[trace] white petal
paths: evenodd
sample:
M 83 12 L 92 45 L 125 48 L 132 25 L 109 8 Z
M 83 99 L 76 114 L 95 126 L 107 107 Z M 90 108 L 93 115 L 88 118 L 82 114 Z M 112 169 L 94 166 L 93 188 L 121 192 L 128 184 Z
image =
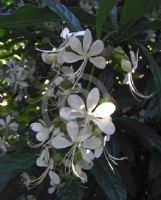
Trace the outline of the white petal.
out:
M 116 108 L 114 104 L 111 102 L 106 102 L 104 103 L 103 103 L 97 107 L 93 113 L 95 117 L 106 118 L 107 118 L 114 112 Z
M 73 143 L 69 141 L 63 137 L 62 137 L 58 135 L 58 136 L 55 137 L 51 139 L 51 143 L 54 148 L 59 149 L 68 147 L 72 145 L 73 145 Z
M 66 39 L 68 36 L 70 31 L 69 30 L 66 26 L 62 31 L 60 35 L 63 39 Z
M 88 95 L 86 102 L 87 106 L 87 110 L 90 112 L 95 108 L 98 103 L 100 96 L 100 94 L 98 88 L 93 88 Z
M 84 102 L 82 99 L 82 97 L 81 99 L 78 95 L 72 94 L 74 95 L 70 95 L 67 100 L 68 102 L 68 103 L 73 110 L 75 110 L 80 113 L 83 114 L 87 111 L 86 110 Z
M 67 63 L 73 63 L 83 59 L 83 57 L 74 53 L 70 52 L 64 52 L 62 56 L 62 60 Z
M 83 40 L 83 49 L 85 53 L 89 50 L 90 47 L 92 42 L 92 37 L 91 32 L 88 28 L 85 32 L 85 34 Z
M 63 107 L 62 109 L 61 107 L 60 113 L 60 117 L 63 118 L 63 119 L 68 121 L 71 120 L 78 118 L 82 118 L 84 116 L 82 114 L 72 110 L 70 107 Z
M 81 129 L 79 133 L 78 140 L 80 143 L 85 141 L 85 140 L 91 136 L 92 132 L 92 126 L 89 125 Z
M 55 193 L 53 192 L 57 189 L 55 188 L 57 187 L 53 186 L 48 189 L 48 193 L 50 194 Z
M 81 165 L 82 169 L 88 170 L 92 169 L 92 168 L 94 164 L 92 161 L 89 163 L 88 163 L 84 160 L 82 160 Z
M 17 131 L 19 125 L 17 123 L 13 122 L 10 124 L 9 123 L 9 128 L 14 131 Z
M 53 171 L 50 171 L 49 174 L 51 181 L 57 185 L 58 184 L 60 184 L 60 179 L 58 175 Z
M 72 50 L 76 52 L 77 54 L 82 55 L 83 55 L 83 51 L 82 46 L 79 39 L 75 37 L 71 37 L 69 40 L 69 44 Z
M 97 68 L 104 69 L 106 65 L 106 61 L 104 57 L 100 56 L 96 57 L 93 57 L 95 58 L 91 57 L 89 58 L 90 62 L 94 64 Z
M 101 140 L 98 138 L 94 136 L 92 136 L 92 137 L 85 141 L 84 142 L 82 145 L 82 147 L 89 149 L 94 149 L 98 148 L 101 144 Z
M 85 148 L 79 148 L 79 149 L 81 153 L 83 161 L 84 159 L 87 163 L 91 163 L 94 158 L 94 153 L 93 155 L 92 151 L 84 149 Z
M 95 158 L 99 158 L 102 154 L 103 150 L 103 145 L 100 145 L 97 149 L 96 147 L 94 154 Z
M 41 142 L 42 142 L 46 141 L 49 137 L 49 136 L 48 132 L 38 132 L 36 135 L 36 139 Z
M 104 48 L 104 45 L 102 41 L 100 40 L 96 40 L 92 45 L 89 51 L 89 55 L 92 56 L 96 56 L 102 53 Z
M 6 125 L 4 119 L 0 119 L 0 125 L 5 126 Z
M 43 128 L 42 124 L 35 122 L 36 123 L 32 123 L 30 126 L 30 127 L 33 131 L 37 132 L 41 131 L 44 127 Z
M 7 115 L 6 120 L 7 125 L 11 120 L 11 116 L 9 115 Z
M 78 138 L 78 124 L 75 122 L 71 122 L 73 121 L 67 123 L 67 127 L 66 128 L 69 135 L 73 142 L 77 142 Z
M 39 158 L 36 160 L 36 165 L 40 167 L 48 167 L 47 163 L 43 162 L 45 161 Z
M 96 123 L 100 130 L 106 134 L 110 135 L 114 133 L 115 131 L 115 127 L 113 123 L 108 120 L 104 119 L 94 118 L 96 119 L 91 120 Z

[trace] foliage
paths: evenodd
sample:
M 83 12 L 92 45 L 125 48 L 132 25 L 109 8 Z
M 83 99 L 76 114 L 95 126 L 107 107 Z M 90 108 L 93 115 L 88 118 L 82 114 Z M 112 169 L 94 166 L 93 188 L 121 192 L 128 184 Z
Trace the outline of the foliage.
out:
M 160 0 L 125 0 L 73 1 L 60 0 L 34 1 L 27 0 L 20 3 L 11 0 L 1 2 L 0 15 L 0 200 L 26 200 L 30 199 L 41 200 L 59 199 L 84 200 L 88 199 L 131 200 L 139 199 L 146 200 L 159 200 L 161 196 L 159 188 L 161 180 L 161 172 L 160 168 L 161 160 L 161 120 L 160 116 L 161 110 L 161 60 L 160 56 L 161 46 L 161 22 L 159 17 L 161 12 Z M 61 32 L 64 27 L 68 27 L 73 33 L 88 29 L 91 31 L 93 38 L 103 40 L 105 48 L 101 54 L 106 60 L 106 68 L 101 70 L 90 63 L 85 70 L 85 75 L 79 80 L 81 84 L 89 93 L 96 85 L 103 89 L 103 95 L 100 99 L 99 104 L 109 101 L 116 106 L 116 111 L 111 115 L 116 129 L 110 140 L 106 142 L 105 151 L 100 158 L 95 159 L 92 171 L 86 171 L 89 178 L 88 183 L 82 183 L 78 178 L 68 174 L 64 174 L 62 166 L 56 170 L 60 175 L 62 182 L 53 194 L 47 194 L 50 180 L 47 176 L 39 186 L 28 190 L 24 184 L 29 178 L 22 176 L 24 172 L 30 173 L 32 181 L 44 171 L 36 165 L 36 159 L 42 148 L 35 149 L 31 147 L 38 137 L 30 125 L 42 118 L 54 120 L 45 122 L 61 128 L 64 132 L 65 122 L 56 114 L 58 109 L 53 108 L 53 97 L 48 98 L 47 93 L 57 74 L 49 64 L 50 60 L 43 62 L 41 49 L 53 49 L 62 44 Z M 57 150 L 53 158 L 56 163 L 60 161 L 66 150 L 61 149 L 60 154 Z M 62 87 L 70 87 L 69 82 L 63 82 Z M 97 126 L 95 126 L 95 135 L 99 134 Z M 138 50 L 138 66 L 135 68 Z M 69 53 L 71 49 L 69 47 L 65 49 Z M 41 127 L 46 128 L 41 120 Z M 72 63 L 74 69 L 78 66 Z M 16 78 L 17 84 L 13 83 Z M 132 78 L 127 80 L 128 76 Z

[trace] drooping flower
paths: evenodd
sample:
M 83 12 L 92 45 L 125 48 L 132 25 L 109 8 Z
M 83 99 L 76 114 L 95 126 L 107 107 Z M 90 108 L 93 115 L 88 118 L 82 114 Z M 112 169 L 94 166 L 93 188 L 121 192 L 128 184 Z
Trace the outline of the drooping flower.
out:
M 123 59 L 121 62 L 121 66 L 123 70 L 127 73 L 123 81 L 124 84 L 128 84 L 131 92 L 135 99 L 139 101 L 139 98 L 138 100 L 137 96 L 143 98 L 148 98 L 152 97 L 152 95 L 148 95 L 146 96 L 140 93 L 135 86 L 134 82 L 133 81 L 132 74 L 135 73 L 136 70 L 138 66 L 138 52 L 137 50 L 136 56 L 133 51 L 130 51 L 131 62 L 128 60 Z
M 46 177 L 48 174 L 51 180 L 51 186 L 52 186 L 48 191 L 49 193 L 53 193 L 55 191 L 56 187 L 56 186 L 60 184 L 60 179 L 58 175 L 53 171 L 54 166 L 53 165 L 53 161 L 51 157 L 50 156 L 49 149 L 47 148 L 45 148 L 41 153 L 40 157 L 36 160 L 36 164 L 38 167 L 42 167 L 46 168 L 44 172 L 43 172 L 41 176 L 34 180 L 29 180 L 28 178 L 28 188 L 33 188 L 40 184 Z
M 74 37 L 70 37 L 69 40 L 69 45 L 71 49 L 74 52 L 65 51 L 62 56 L 64 62 L 69 63 L 73 63 L 78 61 L 83 60 L 82 64 L 81 65 L 75 73 L 75 75 L 79 78 L 76 80 L 79 80 L 83 73 L 86 66 L 88 60 L 99 69 L 104 69 L 106 65 L 106 61 L 104 57 L 100 55 L 102 52 L 104 48 L 104 45 L 102 41 L 100 40 L 96 40 L 92 45 L 92 36 L 90 30 L 87 29 L 83 38 L 83 44 L 81 44 L 81 42 L 78 38 Z
M 98 88 L 93 88 L 90 92 L 87 97 L 86 103 L 86 107 L 83 100 L 83 99 L 77 95 L 73 94 L 68 97 L 67 101 L 70 107 L 65 107 L 61 108 L 60 113 L 60 117 L 68 121 L 78 118 L 84 118 L 85 120 L 85 124 L 91 123 L 89 122 L 92 121 L 98 126 L 101 131 L 108 135 L 110 135 L 114 133 L 115 129 L 114 123 L 113 125 L 110 115 L 115 111 L 115 105 L 111 102 L 107 102 L 100 104 L 102 105 L 97 106 L 100 98 L 100 94 Z
M 64 162 L 66 163 L 65 166 L 68 163 L 69 166 L 67 167 L 72 168 L 74 175 L 82 179 L 81 174 L 82 173 L 78 173 L 78 166 L 80 162 L 80 159 L 79 161 L 76 161 L 76 157 L 77 151 L 79 151 L 81 155 L 82 159 L 81 160 L 84 160 L 88 163 L 90 163 L 94 158 L 92 151 L 93 150 L 97 149 L 101 144 L 101 140 L 97 137 L 96 136 L 92 136 L 91 128 L 90 126 L 80 129 L 80 131 L 77 123 L 73 121 L 69 122 L 67 124 L 66 130 L 67 128 L 68 137 L 65 136 L 67 135 L 62 134 L 52 138 L 51 143 L 55 149 L 61 149 L 69 147 L 71 147 L 71 148 L 64 158 L 69 162 Z M 76 165 L 77 167 L 77 168 L 75 167 Z

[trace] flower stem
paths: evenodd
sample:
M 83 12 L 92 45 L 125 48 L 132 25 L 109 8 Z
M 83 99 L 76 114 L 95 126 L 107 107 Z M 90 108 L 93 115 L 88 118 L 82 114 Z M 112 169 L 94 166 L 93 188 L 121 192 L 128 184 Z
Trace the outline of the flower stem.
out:
M 90 75 L 89 82 L 88 80 L 87 90 L 89 91 L 90 90 L 92 78 L 95 70 L 95 66 L 93 64 L 92 69 Z

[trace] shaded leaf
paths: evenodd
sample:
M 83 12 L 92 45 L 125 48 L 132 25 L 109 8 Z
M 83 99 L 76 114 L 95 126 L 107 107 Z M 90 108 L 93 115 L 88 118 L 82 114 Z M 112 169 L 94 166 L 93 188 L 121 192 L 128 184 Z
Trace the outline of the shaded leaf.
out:
M 115 173 L 114 175 L 106 160 L 102 158 L 100 159 L 95 161 L 94 167 L 92 169 L 92 173 L 94 176 L 96 180 L 102 189 L 105 193 L 107 197 L 111 200 L 126 200 L 127 198 L 126 189 L 123 182 L 120 174 L 118 170 L 115 169 Z
M 144 47 L 145 46 L 140 45 L 142 49 L 143 52 L 149 61 L 150 67 L 151 72 L 152 72 L 156 87 L 158 97 L 159 101 L 159 115 L 161 115 L 160 110 L 161 112 L 161 69 L 156 62 L 153 56 L 149 51 L 149 50 Z
M 116 0 L 102 0 L 101 3 L 101 4 L 96 17 L 96 29 L 97 37 L 100 38 L 101 38 L 101 34 L 104 23 L 108 15 L 109 15 L 112 8 L 115 4 L 118 1 Z
M 83 186 L 79 185 L 73 178 L 68 176 L 69 177 L 64 178 L 66 179 L 66 183 L 64 187 L 60 189 L 57 195 L 58 199 L 59 200 L 82 200 L 84 194 L 84 190 Z
M 55 20 L 59 20 L 59 19 L 58 15 L 54 13 L 46 8 L 40 9 L 35 6 L 34 6 L 30 4 L 26 4 L 25 6 L 21 7 L 11 14 L 5 15 L 1 15 L 0 18 L 0 26 L 3 27 L 8 27 L 25 26 L 29 26 L 37 24 L 44 22 L 50 22 Z
M 126 27 L 130 28 L 129 27 L 131 26 L 138 20 L 142 17 L 148 12 L 153 9 L 156 5 L 160 3 L 160 0 L 129 0 L 125 0 L 125 2 L 122 8 L 121 15 L 120 25 L 122 29 Z
M 161 137 L 157 135 L 153 129 L 149 126 L 145 124 L 143 124 L 133 119 L 128 118 L 124 117 L 117 119 L 115 122 L 116 127 L 121 130 L 123 130 L 132 137 L 134 138 L 145 146 L 150 149 L 150 148 L 154 148 L 161 152 Z
M 35 162 L 35 160 L 37 156 L 31 152 L 30 153 L 26 153 L 19 155 L 8 155 L 3 158 L 0 159 L 0 191 L 2 191 L 10 180 L 11 179 L 18 175 L 20 173 L 24 172 L 24 171 L 29 169 Z

